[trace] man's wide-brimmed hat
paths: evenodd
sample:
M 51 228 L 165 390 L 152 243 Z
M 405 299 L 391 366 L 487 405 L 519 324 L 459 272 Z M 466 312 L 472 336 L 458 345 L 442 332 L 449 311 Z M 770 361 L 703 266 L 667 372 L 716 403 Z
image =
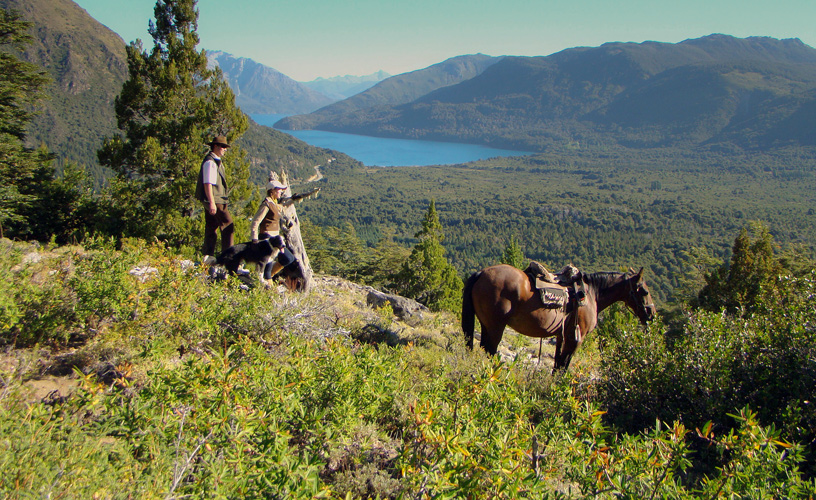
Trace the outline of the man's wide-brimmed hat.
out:
M 212 147 L 214 145 L 220 145 L 226 148 L 229 148 L 230 146 L 227 140 L 226 136 L 216 136 L 211 142 L 206 145 L 208 145 Z
M 267 183 L 266 188 L 267 191 L 274 189 L 285 189 L 289 186 L 287 186 L 280 182 L 276 180 L 272 180 Z

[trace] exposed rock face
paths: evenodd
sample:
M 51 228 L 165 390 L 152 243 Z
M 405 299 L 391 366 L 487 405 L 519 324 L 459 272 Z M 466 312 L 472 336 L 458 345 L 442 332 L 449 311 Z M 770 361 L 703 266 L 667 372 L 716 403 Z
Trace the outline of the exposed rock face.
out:
M 428 311 L 427 307 L 414 300 L 400 296 L 381 292 L 372 288 L 369 288 L 366 301 L 368 305 L 374 307 L 383 307 L 386 303 L 390 304 L 396 316 L 402 320 L 412 318 L 416 316 L 421 318 L 423 312 Z
M 216 51 L 208 51 L 208 57 L 211 65 L 216 65 L 222 69 L 225 78 L 236 95 L 236 104 L 247 114 L 288 114 L 309 113 L 336 101 L 306 86 L 273 69 L 247 58 L 236 57 L 224 52 Z

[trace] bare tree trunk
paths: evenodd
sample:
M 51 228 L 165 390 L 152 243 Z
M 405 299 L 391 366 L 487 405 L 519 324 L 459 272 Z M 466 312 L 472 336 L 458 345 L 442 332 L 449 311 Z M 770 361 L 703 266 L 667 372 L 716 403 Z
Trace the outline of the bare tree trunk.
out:
M 297 259 L 296 263 L 300 268 L 300 272 L 304 279 L 302 292 L 309 292 L 313 283 L 313 273 L 301 234 L 299 221 L 294 203 L 283 207 L 283 215 L 294 223 L 286 235 L 286 241 L 289 248 Z M 289 186 L 287 177 L 285 173 L 280 175 L 280 181 L 284 184 L 288 186 L 284 194 L 285 197 L 292 197 L 291 187 Z

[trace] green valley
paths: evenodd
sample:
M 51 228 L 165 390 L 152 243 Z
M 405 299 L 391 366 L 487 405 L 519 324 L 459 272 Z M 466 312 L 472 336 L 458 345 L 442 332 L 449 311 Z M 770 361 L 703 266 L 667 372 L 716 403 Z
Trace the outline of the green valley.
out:
M 727 259 L 734 236 L 753 219 L 765 222 L 778 242 L 812 251 L 816 235 L 816 175 L 811 158 L 794 150 L 774 155 L 669 154 L 665 151 L 618 150 L 604 154 L 586 155 L 563 153 L 511 159 L 496 159 L 464 165 L 430 167 L 366 168 L 358 166 L 334 166 L 327 171 L 320 197 L 301 207 L 302 217 L 318 225 L 351 226 L 360 237 L 372 244 L 393 230 L 395 241 L 409 246 L 430 200 L 434 200 L 445 232 L 447 255 L 463 275 L 498 262 L 511 237 L 518 239 L 525 256 L 555 268 L 570 263 L 595 271 L 645 266 L 655 292 L 662 300 L 675 301 L 695 272 L 694 247 L 703 248 L 717 258 Z

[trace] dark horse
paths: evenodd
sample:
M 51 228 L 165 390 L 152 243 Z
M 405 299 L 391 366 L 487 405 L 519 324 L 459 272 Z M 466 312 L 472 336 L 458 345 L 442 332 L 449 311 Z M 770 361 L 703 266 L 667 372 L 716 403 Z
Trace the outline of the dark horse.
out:
M 572 355 L 588 333 L 596 327 L 598 313 L 617 301 L 623 301 L 637 316 L 644 325 L 655 316 L 656 310 L 648 289 L 642 277 L 643 269 L 636 273 L 632 270 L 628 273 L 603 272 L 585 275 L 581 273 L 577 279 L 584 296 L 580 299 L 574 292 L 565 306 L 557 309 L 545 308 L 540 296 L 532 289 L 530 277 L 522 271 L 509 265 L 497 265 L 482 270 L 472 275 L 465 284 L 463 293 L 462 316 L 462 325 L 469 347 L 473 347 L 474 329 L 474 316 L 479 319 L 481 327 L 481 345 L 489 354 L 495 354 L 505 328 L 509 326 L 521 334 L 536 338 L 557 337 L 556 351 L 553 371 L 568 368 Z

